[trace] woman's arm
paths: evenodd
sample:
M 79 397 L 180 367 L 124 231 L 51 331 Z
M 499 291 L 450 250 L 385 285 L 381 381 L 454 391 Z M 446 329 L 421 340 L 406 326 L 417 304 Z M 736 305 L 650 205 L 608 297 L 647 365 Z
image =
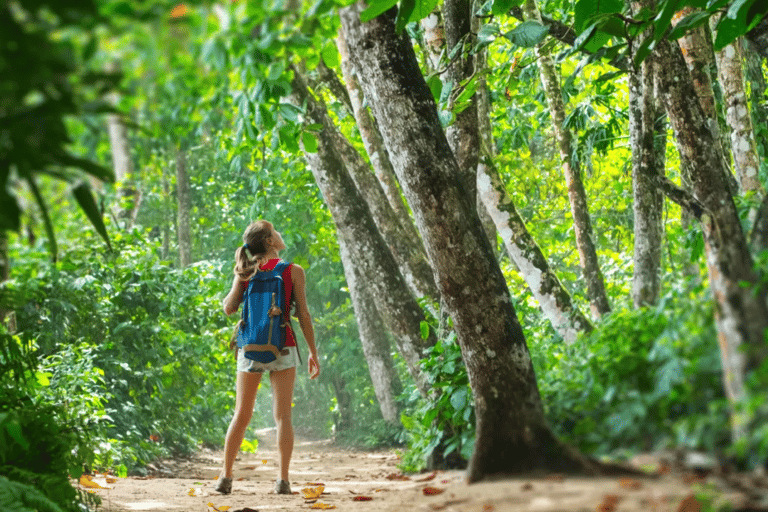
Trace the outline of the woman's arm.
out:
M 230 315 L 233 313 L 237 312 L 238 309 L 242 300 L 242 296 L 247 285 L 247 281 L 240 280 L 238 276 L 234 276 L 231 289 L 223 301 L 223 308 L 226 315 Z
M 320 370 L 315 341 L 312 319 L 307 306 L 306 295 L 306 279 L 304 269 L 297 264 L 293 264 L 291 271 L 291 277 L 293 284 L 293 295 L 295 306 L 296 315 L 301 329 L 309 349 L 310 355 L 308 362 L 308 367 L 311 379 L 316 378 L 319 374 Z

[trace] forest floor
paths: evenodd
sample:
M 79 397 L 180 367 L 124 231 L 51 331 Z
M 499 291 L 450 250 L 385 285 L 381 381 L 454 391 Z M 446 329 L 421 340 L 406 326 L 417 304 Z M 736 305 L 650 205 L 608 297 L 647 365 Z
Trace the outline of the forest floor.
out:
M 328 441 L 311 441 L 297 438 L 291 468 L 292 495 L 276 495 L 272 491 L 277 469 L 277 455 L 272 428 L 258 432 L 259 448 L 256 454 L 241 453 L 235 465 L 232 495 L 221 495 L 214 490 L 223 455 L 221 451 L 201 451 L 191 458 L 161 461 L 151 466 L 152 476 L 110 479 L 108 483 L 102 474 L 92 480 L 108 488 L 94 490 L 103 500 L 100 510 L 117 512 L 138 511 L 242 512 L 282 510 L 292 511 L 334 508 L 339 511 L 372 512 L 394 511 L 551 512 L 620 512 L 627 511 L 688 512 L 751 511 L 768 510 L 764 505 L 768 491 L 765 481 L 749 475 L 702 475 L 691 471 L 673 470 L 656 456 L 637 460 L 647 472 L 656 465 L 658 476 L 645 478 L 580 478 L 558 475 L 551 475 L 538 478 L 519 478 L 469 485 L 465 484 L 463 471 L 440 471 L 414 475 L 402 475 L 396 466 L 399 461 L 396 451 L 364 451 L 339 448 Z M 302 489 L 317 489 L 323 485 L 322 493 L 316 501 L 305 499 Z

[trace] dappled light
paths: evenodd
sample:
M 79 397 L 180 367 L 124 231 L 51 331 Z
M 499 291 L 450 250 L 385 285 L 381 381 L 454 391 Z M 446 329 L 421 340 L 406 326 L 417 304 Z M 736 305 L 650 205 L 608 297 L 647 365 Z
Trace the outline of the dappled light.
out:
M 8 0 L 0 6 L 0 433 L 0 509 L 48 512 L 339 510 L 690 512 L 768 512 L 768 2 L 739 0 L 706 1 L 370 0 L 354 3 L 331 0 L 157 0 Z

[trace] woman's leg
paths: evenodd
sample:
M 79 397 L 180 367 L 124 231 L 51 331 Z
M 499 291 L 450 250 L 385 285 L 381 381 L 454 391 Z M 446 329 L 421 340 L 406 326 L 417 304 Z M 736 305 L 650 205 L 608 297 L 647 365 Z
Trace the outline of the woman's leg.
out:
M 296 367 L 283 370 L 270 372 L 270 376 L 273 398 L 273 413 L 277 431 L 277 441 L 280 459 L 279 464 L 280 480 L 288 481 L 289 468 L 294 442 L 294 436 L 292 424 L 292 402 L 296 372 Z
M 223 477 L 228 478 L 232 478 L 232 468 L 236 457 L 244 437 L 245 431 L 249 423 L 253 413 L 255 399 L 262 375 L 261 373 L 249 372 L 243 372 L 237 371 L 236 399 L 236 405 L 235 412 L 227 432 L 225 440 L 224 472 Z

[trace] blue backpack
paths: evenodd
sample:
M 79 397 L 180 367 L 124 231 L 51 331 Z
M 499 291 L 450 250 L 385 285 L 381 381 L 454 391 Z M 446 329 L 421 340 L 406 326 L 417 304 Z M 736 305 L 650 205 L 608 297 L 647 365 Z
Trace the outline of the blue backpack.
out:
M 266 364 L 275 361 L 286 344 L 286 323 L 283 319 L 289 317 L 287 309 L 290 305 L 285 305 L 285 288 L 282 275 L 289 263 L 280 260 L 273 270 L 256 272 L 249 282 L 243 297 L 243 305 L 242 318 L 237 335 L 237 346 L 243 351 L 246 358 Z

